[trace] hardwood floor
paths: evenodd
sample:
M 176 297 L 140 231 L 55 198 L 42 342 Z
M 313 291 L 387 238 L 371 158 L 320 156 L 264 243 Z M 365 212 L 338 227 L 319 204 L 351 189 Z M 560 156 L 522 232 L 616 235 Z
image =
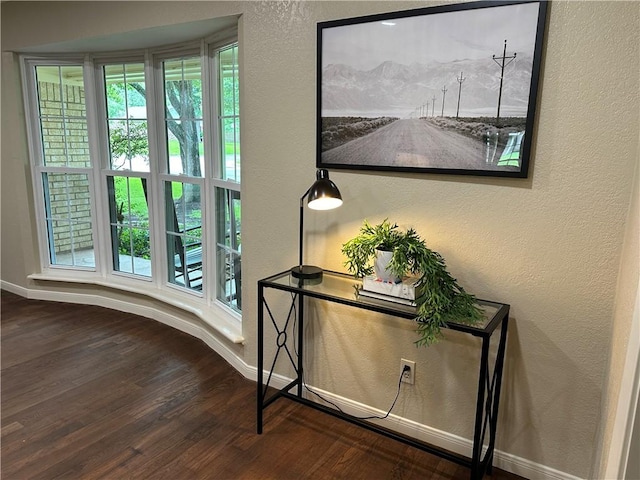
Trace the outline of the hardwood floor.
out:
M 2 429 L 1 464 L 3 480 L 62 479 L 378 479 L 468 479 L 469 470 L 321 413 L 281 399 L 266 411 L 264 435 L 255 434 L 255 383 L 244 378 L 201 341 L 152 320 L 98 307 L 29 300 L 2 291 L 1 332 Z M 494 468 L 492 479 L 513 480 L 522 478 Z

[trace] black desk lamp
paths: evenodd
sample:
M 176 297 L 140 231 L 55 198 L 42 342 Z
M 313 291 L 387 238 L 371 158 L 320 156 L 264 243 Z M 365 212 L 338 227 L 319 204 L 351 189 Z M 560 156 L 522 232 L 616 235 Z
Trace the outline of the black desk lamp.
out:
M 316 180 L 300 199 L 299 236 L 299 264 L 291 269 L 291 273 L 293 277 L 305 280 L 322 280 L 322 269 L 318 267 L 309 265 L 303 265 L 303 225 L 304 207 L 303 200 L 307 197 L 307 204 L 311 209 L 318 210 L 330 210 L 338 207 L 343 203 L 340 192 L 337 187 L 329 178 L 329 172 L 325 169 L 319 169 L 316 173 Z

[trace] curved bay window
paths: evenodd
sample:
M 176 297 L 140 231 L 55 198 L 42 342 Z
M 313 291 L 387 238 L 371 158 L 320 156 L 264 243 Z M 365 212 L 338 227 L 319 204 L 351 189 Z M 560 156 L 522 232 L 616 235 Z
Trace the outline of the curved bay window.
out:
M 198 42 L 182 50 L 144 51 L 131 53 L 119 60 L 107 55 L 69 59 L 23 57 L 26 98 L 42 264 L 45 274 L 76 269 L 118 282 L 117 277 L 152 288 L 187 294 L 196 301 L 223 303 L 233 311 L 241 312 L 241 232 L 238 44 L 232 43 L 214 45 Z

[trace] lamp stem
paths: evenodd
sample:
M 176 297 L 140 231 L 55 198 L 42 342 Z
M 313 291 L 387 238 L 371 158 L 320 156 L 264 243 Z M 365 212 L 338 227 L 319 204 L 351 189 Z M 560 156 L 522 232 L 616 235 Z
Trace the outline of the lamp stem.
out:
M 299 222 L 299 266 L 301 271 L 303 261 L 303 216 L 304 212 L 303 201 L 304 196 L 300 199 Z
M 304 201 L 305 198 L 309 193 L 311 189 L 310 187 L 303 195 L 300 199 L 299 210 L 299 263 L 300 271 L 302 271 L 303 259 L 303 235 Z

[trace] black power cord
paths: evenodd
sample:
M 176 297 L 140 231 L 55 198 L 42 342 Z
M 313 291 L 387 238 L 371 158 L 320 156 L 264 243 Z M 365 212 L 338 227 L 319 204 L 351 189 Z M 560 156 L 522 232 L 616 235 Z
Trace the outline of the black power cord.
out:
M 399 377 L 397 391 L 394 399 L 386 414 L 383 416 L 374 415 L 361 417 L 348 414 L 342 410 L 340 406 L 324 397 L 310 388 L 306 383 L 304 379 L 304 370 L 301 378 L 302 384 L 307 391 L 322 400 L 322 401 L 331 405 L 341 413 L 360 420 L 384 419 L 388 418 L 398 399 L 401 389 L 402 379 L 405 372 L 410 371 L 410 366 L 405 365 Z M 295 295 L 292 293 L 294 326 L 293 334 L 294 340 L 294 351 L 297 358 L 298 352 L 296 342 L 297 334 L 296 336 L 297 320 L 297 309 L 295 303 Z
M 405 365 L 399 379 L 398 384 L 397 391 L 394 399 L 390 407 L 385 415 L 383 416 L 374 415 L 361 417 L 348 414 L 349 415 L 354 418 L 362 420 L 379 419 L 385 419 L 389 416 L 397 401 L 401 390 L 402 379 L 404 372 L 410 370 L 410 367 Z M 338 405 L 310 389 L 306 384 L 304 380 L 304 376 L 303 374 L 302 382 L 305 389 L 325 402 L 328 403 L 337 409 L 340 413 L 346 414 Z

